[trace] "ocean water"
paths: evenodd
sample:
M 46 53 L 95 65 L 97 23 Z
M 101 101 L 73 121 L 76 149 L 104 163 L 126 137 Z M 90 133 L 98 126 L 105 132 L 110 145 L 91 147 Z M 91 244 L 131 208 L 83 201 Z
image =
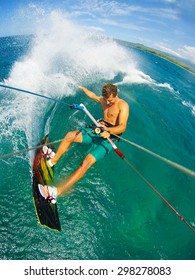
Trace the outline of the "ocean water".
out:
M 83 85 L 100 95 L 103 84 L 110 82 L 117 84 L 119 89 L 119 95 L 129 103 L 131 111 L 126 132 L 123 134 L 124 138 L 134 142 L 158 154 L 193 170 L 195 166 L 195 76 L 181 68 L 149 53 L 120 45 L 114 41 L 74 24 L 56 13 L 51 16 L 49 28 L 38 30 L 35 36 L 19 36 L 0 38 L 0 83 L 39 93 L 69 103 L 84 103 L 96 119 L 102 116 L 100 106 L 87 98 L 76 86 Z M 83 260 L 122 259 L 136 260 L 161 259 L 168 260 L 195 259 L 195 235 L 161 199 L 148 186 L 132 169 L 113 152 L 93 166 L 83 178 L 66 194 L 58 200 L 58 208 L 63 232 L 57 233 L 37 224 L 32 198 L 32 169 L 33 151 L 1 160 L 0 165 L 1 178 L 0 193 L 0 259 L 13 260 L 46 259 Z M 47 132 L 53 140 L 62 139 L 67 132 L 78 128 L 91 122 L 83 112 L 71 110 L 61 104 L 23 93 L 0 88 L 0 155 L 34 147 Z M 122 140 L 117 145 L 128 159 L 190 224 L 195 227 L 195 179 L 157 159 Z M 87 153 L 88 147 L 74 143 L 67 154 L 62 157 L 55 169 L 55 183 L 65 180 L 78 166 Z

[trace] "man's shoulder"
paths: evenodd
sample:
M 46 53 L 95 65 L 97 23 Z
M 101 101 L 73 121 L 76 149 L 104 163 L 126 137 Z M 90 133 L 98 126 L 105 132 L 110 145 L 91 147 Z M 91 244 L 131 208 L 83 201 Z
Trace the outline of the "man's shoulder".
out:
M 129 107 L 129 104 L 124 100 L 120 98 L 118 102 L 119 107 Z

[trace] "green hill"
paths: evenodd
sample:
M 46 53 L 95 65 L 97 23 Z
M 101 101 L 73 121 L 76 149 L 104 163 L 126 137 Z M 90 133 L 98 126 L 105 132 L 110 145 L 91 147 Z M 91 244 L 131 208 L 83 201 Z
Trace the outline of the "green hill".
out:
M 125 46 L 128 46 L 145 51 L 153 54 L 169 61 L 190 72 L 193 74 L 195 74 L 195 69 L 193 69 L 182 62 L 177 60 L 177 59 L 173 57 L 168 55 L 168 54 L 152 48 L 150 48 L 138 43 L 133 43 L 125 41 L 120 40 L 116 40 L 120 43 Z

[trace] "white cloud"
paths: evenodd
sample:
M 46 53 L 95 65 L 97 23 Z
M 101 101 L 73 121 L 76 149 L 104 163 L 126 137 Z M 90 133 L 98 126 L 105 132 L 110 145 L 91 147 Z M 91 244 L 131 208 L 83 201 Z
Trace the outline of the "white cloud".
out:
M 146 7 L 138 5 L 132 5 L 127 2 L 126 3 L 118 1 L 98 0 L 80 0 L 77 4 L 73 6 L 73 10 L 81 15 L 82 14 L 86 14 L 86 13 L 92 17 L 106 16 L 108 18 L 115 16 L 116 17 L 130 16 L 133 15 L 137 17 L 144 15 L 148 18 L 152 18 L 156 19 L 161 20 L 166 18 L 174 20 L 178 19 L 179 13 L 178 9 L 172 8 L 166 8 Z
M 99 20 L 98 18 L 98 22 L 103 23 L 101 24 L 113 26 L 124 29 L 137 31 L 140 32 L 153 32 L 153 29 L 148 27 L 134 24 L 133 25 L 130 21 L 129 23 L 120 21 L 118 20 L 113 20 L 104 18 L 100 18 Z
M 115 1 L 94 0 L 93 0 L 81 0 L 80 3 L 74 6 L 74 9 L 82 11 L 87 11 L 91 13 L 91 14 L 95 13 L 115 15 L 123 15 L 127 14 L 126 7 L 127 9 L 127 5 L 124 2 L 123 4 Z
M 176 3 L 178 1 L 176 0 L 163 0 L 163 2 L 170 3 Z
M 91 31 L 93 31 L 99 33 L 104 33 L 105 31 L 103 28 L 95 26 L 84 26 L 85 28 Z
M 178 50 L 182 57 L 194 63 L 195 65 L 195 47 L 190 46 L 186 45 L 182 48 L 179 48 Z
M 183 57 L 179 54 L 180 53 L 176 51 L 169 48 L 162 44 L 158 44 L 158 49 L 164 52 L 168 53 L 172 55 L 177 56 L 181 58 Z
M 108 19 L 104 18 L 102 18 L 98 20 L 101 23 L 106 25 L 115 26 L 121 28 L 134 30 L 139 31 L 143 30 L 145 28 L 140 28 L 139 26 L 129 23 L 125 23 L 121 22 Z
M 178 17 L 179 13 L 176 9 L 170 9 L 164 8 L 166 9 L 160 8 L 162 9 L 159 9 L 158 13 L 159 17 L 169 18 L 170 19 L 176 20 L 180 17 Z
M 195 47 L 190 46 L 186 45 L 185 45 L 181 48 L 179 48 L 175 50 L 173 50 L 167 47 L 162 43 L 160 44 L 158 44 L 158 49 L 160 49 L 160 50 L 175 56 L 189 61 L 194 64 L 195 64 Z

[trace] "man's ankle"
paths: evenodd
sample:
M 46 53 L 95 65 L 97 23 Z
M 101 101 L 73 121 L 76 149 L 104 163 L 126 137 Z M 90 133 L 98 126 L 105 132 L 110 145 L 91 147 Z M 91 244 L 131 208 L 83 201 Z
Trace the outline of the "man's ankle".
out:
M 49 167 L 53 167 L 55 165 L 50 158 L 48 161 L 48 164 L 51 166 Z

